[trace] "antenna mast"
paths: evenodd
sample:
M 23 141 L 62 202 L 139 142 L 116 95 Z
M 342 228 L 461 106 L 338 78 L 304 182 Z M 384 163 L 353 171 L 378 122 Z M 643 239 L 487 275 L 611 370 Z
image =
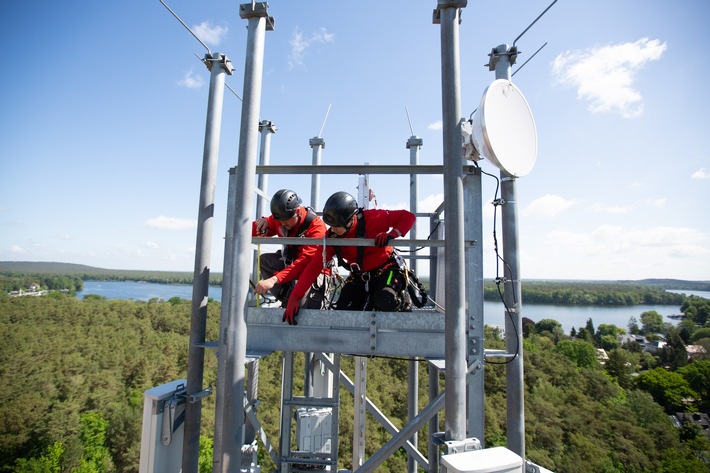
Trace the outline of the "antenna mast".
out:
M 212 56 L 212 53 L 210 49 L 183 21 L 163 0 L 159 0 L 172 15 L 188 30 L 191 34 L 207 51 L 209 56 Z

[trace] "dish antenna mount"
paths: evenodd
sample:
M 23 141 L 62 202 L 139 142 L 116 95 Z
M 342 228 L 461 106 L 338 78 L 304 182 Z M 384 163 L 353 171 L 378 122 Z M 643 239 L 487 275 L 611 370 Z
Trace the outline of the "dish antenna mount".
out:
M 463 155 L 465 159 L 477 161 L 485 157 L 502 171 L 512 177 L 526 176 L 532 169 L 535 163 L 537 154 L 537 135 L 533 115 L 521 91 L 510 81 L 511 77 L 530 61 L 547 43 L 543 44 L 531 57 L 511 75 L 510 66 L 516 62 L 518 54 L 516 43 L 558 0 L 554 0 L 514 41 L 512 46 L 501 45 L 493 49 L 489 55 L 490 59 L 487 65 L 490 71 L 496 71 L 498 78 L 486 88 L 478 108 L 472 114 L 473 118 L 461 123 Z M 503 63 L 497 64 L 501 61 L 506 61 L 505 68 Z

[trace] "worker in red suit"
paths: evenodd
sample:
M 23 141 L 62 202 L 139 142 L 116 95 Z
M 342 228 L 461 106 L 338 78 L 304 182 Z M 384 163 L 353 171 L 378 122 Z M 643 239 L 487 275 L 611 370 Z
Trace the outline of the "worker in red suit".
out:
M 293 298 L 293 303 L 303 307 L 320 309 L 323 303 L 329 270 L 324 274 L 318 274 L 309 281 L 300 279 L 302 274 L 313 258 L 322 259 L 321 253 L 317 253 L 319 245 L 285 245 L 283 249 L 272 253 L 264 253 L 259 256 L 261 280 L 255 286 L 255 293 L 263 295 L 270 291 L 283 307 Z M 252 223 L 252 236 L 263 236 L 323 238 L 326 233 L 326 227 L 323 221 L 312 209 L 304 207 L 300 198 L 293 190 L 281 189 L 275 193 L 271 200 L 271 216 L 259 218 Z M 299 295 L 294 298 L 294 293 Z
M 346 192 L 336 192 L 326 201 L 323 211 L 323 221 L 330 226 L 326 236 L 330 238 L 357 238 L 374 239 L 375 246 L 328 246 L 326 241 L 325 261 L 329 261 L 336 256 L 338 264 L 348 270 L 350 274 L 341 290 L 340 296 L 334 307 L 338 310 L 363 310 L 402 311 L 411 310 L 412 303 L 407 290 L 407 276 L 406 271 L 399 262 L 390 243 L 392 239 L 404 236 L 412 227 L 416 219 L 414 214 L 406 210 L 361 209 L 352 195 Z M 302 274 L 301 279 L 315 280 L 322 268 L 322 261 L 316 257 Z M 299 306 L 289 304 L 284 315 L 285 320 L 294 323 Z

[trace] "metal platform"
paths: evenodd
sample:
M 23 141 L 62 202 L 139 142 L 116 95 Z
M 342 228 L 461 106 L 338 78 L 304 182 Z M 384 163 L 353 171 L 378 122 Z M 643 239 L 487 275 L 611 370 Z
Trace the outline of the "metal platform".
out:
M 284 309 L 248 307 L 246 314 L 248 334 L 247 341 L 247 352 L 258 351 L 322 352 L 348 354 L 363 356 L 391 356 L 437 358 L 445 359 L 445 327 L 444 314 L 433 310 L 418 310 L 410 312 L 380 312 L 301 310 L 297 318 L 297 325 L 291 326 L 282 321 Z

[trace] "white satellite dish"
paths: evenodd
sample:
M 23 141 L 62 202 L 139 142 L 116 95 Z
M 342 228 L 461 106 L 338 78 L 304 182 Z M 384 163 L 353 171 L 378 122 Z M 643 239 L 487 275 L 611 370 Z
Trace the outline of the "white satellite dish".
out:
M 527 102 L 518 88 L 510 81 L 503 79 L 497 79 L 488 86 L 484 93 L 474 119 L 472 136 L 475 147 L 482 156 L 489 160 L 502 171 L 513 177 L 519 177 L 527 175 L 532 169 L 536 161 L 537 147 L 537 136 L 534 120 Z

